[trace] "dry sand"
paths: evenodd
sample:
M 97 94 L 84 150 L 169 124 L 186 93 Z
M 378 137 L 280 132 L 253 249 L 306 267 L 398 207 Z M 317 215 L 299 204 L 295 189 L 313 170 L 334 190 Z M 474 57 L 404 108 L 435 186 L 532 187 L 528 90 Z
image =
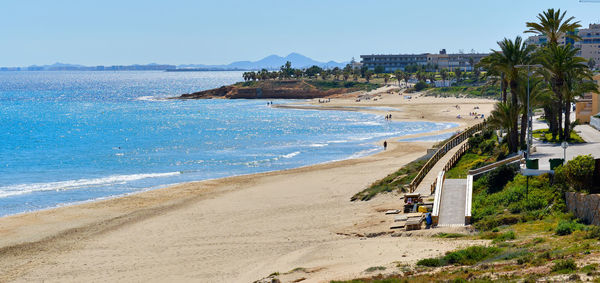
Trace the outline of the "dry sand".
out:
M 391 237 L 389 227 L 392 218 L 381 213 L 387 209 L 399 208 L 401 204 L 396 194 L 383 195 L 368 202 L 349 202 L 352 195 L 405 164 L 423 155 L 432 142 L 401 143 L 388 139 L 388 150 L 371 156 L 282 171 L 189 183 L 113 199 L 0 218 L 0 281 L 97 282 L 157 282 L 180 281 L 209 282 L 251 282 L 275 272 L 282 273 L 283 282 L 306 278 L 305 282 L 318 282 L 370 275 L 363 270 L 373 266 L 395 266 L 395 262 L 413 263 L 419 258 L 438 255 L 461 246 L 472 244 L 464 241 L 438 239 L 425 236 L 413 236 Z M 377 100 L 354 102 L 354 98 L 335 98 L 325 105 L 333 109 L 346 106 L 382 106 L 399 108 L 403 112 L 392 112 L 394 120 L 458 121 L 462 127 L 478 121 L 468 115 L 476 105 L 487 115 L 492 107 L 492 101 L 467 99 L 418 97 L 408 101 L 397 94 L 384 94 Z M 388 112 L 367 110 L 381 115 Z M 459 113 L 466 119 L 455 119 Z

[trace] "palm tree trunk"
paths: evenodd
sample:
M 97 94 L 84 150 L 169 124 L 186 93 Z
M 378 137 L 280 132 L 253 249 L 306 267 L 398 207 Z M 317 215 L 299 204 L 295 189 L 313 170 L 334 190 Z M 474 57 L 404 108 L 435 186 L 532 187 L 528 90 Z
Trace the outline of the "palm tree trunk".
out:
M 501 83 L 502 95 L 502 99 L 503 103 L 506 103 L 507 101 L 507 85 L 505 80 L 504 77 L 505 76 L 503 72 L 501 75 Z
M 564 135 L 564 140 L 567 141 L 570 137 L 570 113 L 571 108 L 570 101 L 566 101 L 564 106 L 565 108 L 565 113 L 564 130 L 563 137 Z
M 527 114 L 522 114 L 521 116 L 521 120 L 520 139 L 520 144 L 521 148 L 526 148 L 526 132 L 528 127 L 527 125 L 528 123 Z
M 562 141 L 564 141 L 563 122 L 563 108 L 562 97 L 561 97 L 556 104 L 557 110 L 558 121 L 557 125 L 558 127 L 559 139 Z
M 518 122 L 518 118 L 516 118 L 512 123 L 511 136 L 513 148 L 512 147 L 511 152 L 516 152 L 518 149 L 519 141 Z M 514 107 L 518 108 L 517 87 L 517 82 L 512 80 L 510 81 L 511 93 L 511 101 L 512 107 Z

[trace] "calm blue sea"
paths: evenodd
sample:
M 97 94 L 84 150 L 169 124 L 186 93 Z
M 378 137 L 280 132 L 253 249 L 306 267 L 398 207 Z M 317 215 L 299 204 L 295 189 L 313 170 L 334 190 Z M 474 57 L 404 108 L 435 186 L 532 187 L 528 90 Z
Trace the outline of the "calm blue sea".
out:
M 402 123 L 385 121 L 382 117 L 355 112 L 277 109 L 269 107 L 264 100 L 197 100 L 181 101 L 158 99 L 170 96 L 226 85 L 241 80 L 241 72 L 183 72 L 177 73 L 145 71 L 141 72 L 125 71 L 121 72 L 0 72 L 0 215 L 6 215 L 137 192 L 183 182 L 291 168 L 366 155 L 380 150 L 380 145 L 374 143 L 386 137 L 414 134 L 449 128 L 455 124 L 419 122 Z M 275 104 L 288 102 L 274 100 Z

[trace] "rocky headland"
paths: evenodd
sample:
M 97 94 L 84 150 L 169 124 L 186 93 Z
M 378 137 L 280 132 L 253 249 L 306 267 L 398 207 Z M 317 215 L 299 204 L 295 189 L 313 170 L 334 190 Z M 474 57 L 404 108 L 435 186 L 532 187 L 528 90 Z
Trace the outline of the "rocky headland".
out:
M 346 81 L 321 81 L 291 80 L 269 80 L 267 81 L 253 81 L 237 83 L 233 85 L 225 86 L 218 88 L 181 95 L 172 99 L 211 99 L 215 98 L 230 99 L 303 99 L 322 98 L 360 91 L 367 91 L 377 87 L 380 85 L 369 83 Z

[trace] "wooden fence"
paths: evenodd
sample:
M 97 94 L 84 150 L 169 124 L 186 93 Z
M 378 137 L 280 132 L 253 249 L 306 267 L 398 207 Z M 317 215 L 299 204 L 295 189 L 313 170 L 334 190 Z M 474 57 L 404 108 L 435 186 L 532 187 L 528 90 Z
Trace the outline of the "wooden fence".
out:
M 456 146 L 460 144 L 465 140 L 472 136 L 475 133 L 482 130 L 484 127 L 486 122 L 484 121 L 475 125 L 474 125 L 460 133 L 456 135 L 449 140 L 437 150 L 435 154 L 428 160 L 409 185 L 410 192 L 414 192 L 417 188 L 424 178 L 440 159 L 449 151 Z M 465 150 L 464 148 L 459 149 L 460 155 L 454 155 L 451 159 L 454 163 L 449 167 L 450 162 L 446 164 L 445 168 L 451 168 L 460 157 L 468 148 L 468 146 Z M 433 191 L 435 187 L 435 182 L 433 182 L 431 191 Z M 443 170 L 447 171 L 446 169 Z

